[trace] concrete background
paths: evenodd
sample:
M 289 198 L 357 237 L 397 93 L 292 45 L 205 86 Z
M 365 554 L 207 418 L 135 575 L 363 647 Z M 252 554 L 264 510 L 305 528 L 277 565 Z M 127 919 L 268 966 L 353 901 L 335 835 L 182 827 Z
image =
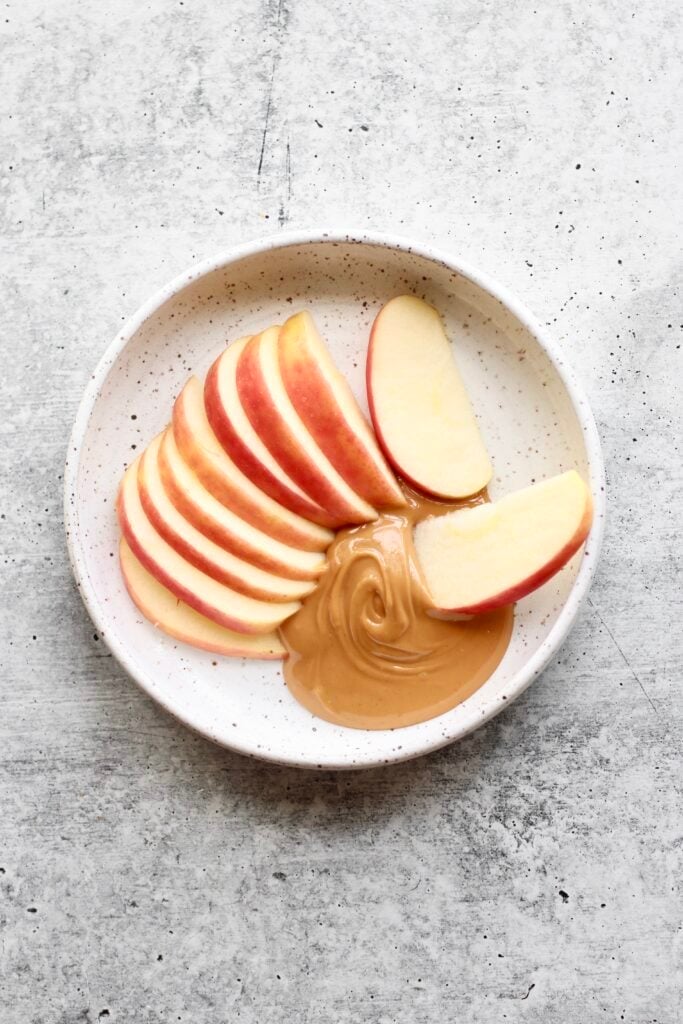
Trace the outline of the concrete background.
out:
M 400 1022 L 677 1023 L 681 1021 L 681 575 L 681 116 L 683 21 L 679 1 L 629 2 L 327 0 L 121 0 L 116 4 L 62 0 L 9 0 L 0 10 L 0 320 L 2 324 L 2 646 L 0 710 L 0 1016 L 2 1024 L 106 1022 Z M 63 540 L 61 485 L 67 435 L 87 376 L 120 323 L 155 289 L 194 260 L 254 236 L 312 224 L 393 230 L 442 245 L 493 272 L 542 318 L 571 355 L 593 402 L 607 460 L 611 514 L 602 565 L 587 611 L 555 665 L 507 713 L 456 747 L 395 769 L 334 776 L 263 767 L 211 746 L 176 724 L 137 690 L 99 643 L 72 584 Z

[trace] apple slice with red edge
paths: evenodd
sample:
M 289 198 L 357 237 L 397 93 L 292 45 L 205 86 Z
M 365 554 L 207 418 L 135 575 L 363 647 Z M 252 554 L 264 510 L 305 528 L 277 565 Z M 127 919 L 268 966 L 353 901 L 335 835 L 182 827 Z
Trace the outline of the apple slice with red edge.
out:
M 173 407 L 173 431 L 178 448 L 183 458 L 209 491 L 227 507 L 257 528 L 286 544 L 308 550 L 319 550 L 328 546 L 332 538 L 330 531 L 290 511 L 263 492 L 238 468 L 222 447 L 208 421 L 205 409 L 202 385 L 196 377 L 191 377 Z
M 339 474 L 317 444 L 297 413 L 285 389 L 280 370 L 276 332 L 267 331 L 252 338 L 244 348 L 237 365 L 237 387 L 241 404 L 255 431 L 288 475 L 313 500 L 326 510 L 338 527 L 370 521 L 378 517 L 376 510 L 356 493 Z
M 176 509 L 198 530 L 226 550 L 268 572 L 291 579 L 312 580 L 320 576 L 326 565 L 324 554 L 318 551 L 303 550 L 283 543 L 257 529 L 230 510 L 209 492 L 182 458 L 176 444 L 173 429 L 168 429 L 164 435 L 159 451 L 159 468 L 164 488 Z
M 308 311 L 303 311 L 288 319 L 280 331 L 278 341 L 280 371 L 286 391 L 297 413 L 322 451 L 340 475 L 355 492 L 376 508 L 397 507 L 405 504 L 405 498 L 391 470 L 384 459 L 371 428 L 362 413 L 348 383 L 336 367 Z
M 164 488 L 158 462 L 159 451 L 162 439 L 160 434 L 151 443 L 140 459 L 138 477 L 138 488 L 141 502 L 148 519 L 165 541 L 193 565 L 214 579 L 237 591 L 262 600 L 279 601 L 299 600 L 311 592 L 316 585 L 312 582 L 288 579 L 265 571 L 238 557 L 218 545 L 194 527 L 174 506 Z
M 476 614 L 518 601 L 542 585 L 563 567 L 585 541 L 592 523 L 592 501 L 589 489 L 577 472 L 572 470 L 508 495 L 498 501 L 430 517 L 417 524 L 414 531 L 415 549 L 429 595 L 437 614 Z
M 418 490 L 444 499 L 470 496 L 486 487 L 492 477 L 492 468 L 464 385 L 438 312 L 421 299 L 407 295 L 394 298 L 383 307 L 373 324 L 367 355 L 366 377 L 369 408 L 379 443 L 391 465 L 411 485 Z
M 118 493 L 117 512 L 121 530 L 133 553 L 154 578 L 197 612 L 235 632 L 251 634 L 270 632 L 301 607 L 300 602 L 265 602 L 234 591 L 202 572 L 184 558 L 162 538 L 150 522 L 140 500 L 138 486 L 139 458 L 126 471 Z
M 124 538 L 120 542 L 120 564 L 125 586 L 133 602 L 141 613 L 155 627 L 177 640 L 214 653 L 227 656 L 274 660 L 283 658 L 286 652 L 277 634 L 248 635 L 235 632 L 208 619 L 180 600 L 173 593 L 158 582 L 134 555 Z
M 323 526 L 334 525 L 330 515 L 307 496 L 287 475 L 256 432 L 242 407 L 236 386 L 236 366 L 242 351 L 250 338 L 242 338 L 230 345 L 213 364 L 207 375 L 204 387 L 204 399 L 207 416 L 215 435 L 236 466 L 258 487 L 276 501 L 293 512 Z M 270 328 L 277 334 L 279 328 Z

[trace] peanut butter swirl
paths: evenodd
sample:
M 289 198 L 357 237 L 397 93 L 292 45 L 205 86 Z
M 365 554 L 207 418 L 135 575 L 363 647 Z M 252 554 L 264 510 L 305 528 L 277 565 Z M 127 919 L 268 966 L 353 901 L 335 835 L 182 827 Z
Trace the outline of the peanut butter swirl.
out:
M 407 506 L 382 515 L 377 521 L 339 533 L 328 553 L 329 567 L 315 592 L 307 598 L 301 610 L 279 630 L 289 655 L 285 663 L 285 679 L 294 696 L 320 718 L 355 728 L 394 728 L 432 718 L 465 699 L 488 678 L 502 658 L 510 638 L 513 616 L 511 607 L 459 622 L 440 620 L 429 614 L 429 602 L 412 544 L 412 524 L 428 515 L 486 500 L 481 496 L 456 505 L 429 501 L 406 489 Z

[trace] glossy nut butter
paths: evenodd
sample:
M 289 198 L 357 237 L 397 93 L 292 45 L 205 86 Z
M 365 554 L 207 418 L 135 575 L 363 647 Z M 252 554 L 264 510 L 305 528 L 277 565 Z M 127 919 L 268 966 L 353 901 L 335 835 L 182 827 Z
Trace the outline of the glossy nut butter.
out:
M 443 621 L 428 613 L 428 599 L 412 544 L 412 525 L 425 517 L 487 500 L 483 494 L 455 504 L 432 501 L 405 488 L 407 506 L 382 514 L 376 522 L 340 531 L 328 552 L 329 567 L 315 591 L 305 601 L 300 611 L 279 628 L 288 655 L 284 665 L 285 682 L 296 699 L 318 717 L 348 727 L 367 729 L 397 728 L 428 720 L 456 706 L 488 680 L 505 653 L 513 629 L 512 605 L 462 621 Z

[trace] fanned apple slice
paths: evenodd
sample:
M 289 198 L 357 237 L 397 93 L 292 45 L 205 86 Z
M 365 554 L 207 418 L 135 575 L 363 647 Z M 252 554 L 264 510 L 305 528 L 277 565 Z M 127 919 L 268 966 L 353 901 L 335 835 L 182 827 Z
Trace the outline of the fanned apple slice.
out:
M 141 503 L 148 518 L 159 534 L 181 555 L 196 567 L 219 582 L 239 592 L 258 599 L 274 601 L 300 600 L 314 589 L 315 583 L 288 579 L 265 571 L 237 557 L 208 538 L 191 524 L 174 506 L 164 488 L 157 460 L 163 435 L 159 435 L 151 443 L 139 462 L 138 485 Z
M 440 498 L 462 498 L 482 490 L 491 480 L 492 468 L 466 391 L 438 313 L 421 299 L 407 295 L 394 298 L 383 307 L 373 324 L 367 356 L 367 395 L 372 421 L 381 447 L 395 470 L 417 489 Z
M 256 432 L 288 475 L 316 502 L 328 512 L 337 526 L 366 522 L 377 518 L 377 512 L 353 490 L 339 474 L 319 447 L 297 413 L 285 389 L 280 372 L 276 331 L 268 331 L 250 340 L 243 350 L 237 365 L 237 387 L 242 406 Z
M 577 472 L 572 470 L 508 495 L 499 501 L 428 518 L 417 525 L 414 532 L 415 549 L 434 608 L 441 614 L 475 614 L 518 601 L 543 584 L 562 568 L 586 540 L 592 521 L 592 499 L 587 486 Z
M 176 509 L 199 531 L 226 550 L 266 571 L 294 580 L 313 580 L 320 576 L 326 566 L 325 557 L 321 552 L 304 550 L 286 545 L 257 529 L 227 508 L 207 490 L 182 458 L 176 444 L 173 430 L 169 429 L 164 435 L 159 452 L 159 468 L 164 488 Z
M 247 522 L 285 544 L 308 550 L 320 550 L 328 546 L 332 538 L 330 531 L 299 516 L 272 499 L 253 483 L 235 464 L 222 447 L 211 428 L 205 412 L 202 386 L 196 377 L 191 377 L 175 403 L 173 411 L 173 429 L 176 442 L 184 459 L 215 497 Z
M 278 340 L 279 362 L 283 383 L 294 408 L 320 448 L 340 475 L 352 489 L 374 507 L 383 508 L 405 505 L 405 499 L 391 470 L 387 464 L 346 380 L 337 369 L 317 329 L 310 312 L 304 311 L 289 318 L 280 331 Z
M 244 411 L 237 391 L 236 378 L 237 362 L 249 338 L 243 338 L 231 344 L 214 363 L 210 369 L 204 385 L 204 399 L 207 416 L 217 438 L 234 463 L 254 484 L 276 501 L 293 512 L 323 526 L 333 525 L 332 517 L 314 502 L 287 475 L 256 432 Z M 277 327 L 270 330 L 278 331 Z
M 234 632 L 208 619 L 180 600 L 153 577 L 135 556 L 123 537 L 120 543 L 120 564 L 125 585 L 131 599 L 143 616 L 164 633 L 180 641 L 211 652 L 228 656 L 274 660 L 283 658 L 286 652 L 277 634 L 249 635 Z
M 119 491 L 117 509 L 121 530 L 133 553 L 154 578 L 197 612 L 235 632 L 251 634 L 270 632 L 300 608 L 300 602 L 264 602 L 234 591 L 199 570 L 175 551 L 153 527 L 145 513 L 140 500 L 138 488 L 139 459 L 134 461 L 126 472 Z

